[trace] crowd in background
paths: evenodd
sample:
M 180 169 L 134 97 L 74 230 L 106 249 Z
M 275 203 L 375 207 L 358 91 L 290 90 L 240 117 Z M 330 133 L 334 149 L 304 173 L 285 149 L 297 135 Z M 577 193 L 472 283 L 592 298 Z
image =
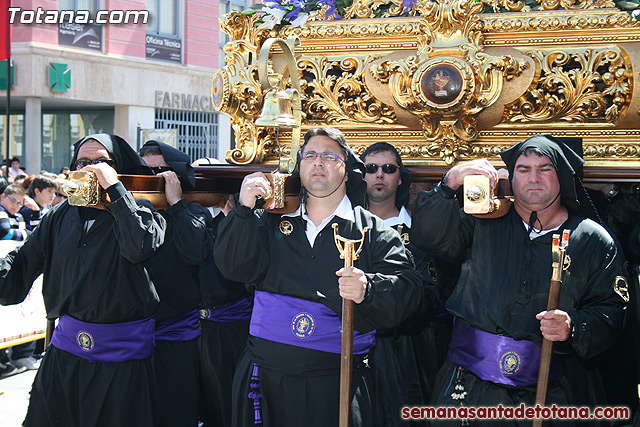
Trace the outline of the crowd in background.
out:
M 42 171 L 38 174 L 27 174 L 21 166 L 19 158 L 15 157 L 0 167 L 0 240 L 9 240 L 23 242 L 39 223 L 41 218 L 54 206 L 68 198 L 64 190 L 64 185 L 68 178 L 69 168 L 63 168 L 58 175 L 47 171 Z M 32 341 L 0 351 L 0 378 L 7 377 L 28 370 L 37 370 L 39 366 L 39 356 L 43 346 L 41 342 Z

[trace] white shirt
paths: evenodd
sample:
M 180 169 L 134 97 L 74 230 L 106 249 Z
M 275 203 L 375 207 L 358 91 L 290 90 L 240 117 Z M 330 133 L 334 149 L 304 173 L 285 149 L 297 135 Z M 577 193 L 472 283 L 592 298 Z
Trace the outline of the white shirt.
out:
M 316 227 L 314 223 L 307 215 L 302 205 L 294 212 L 287 214 L 283 214 L 282 216 L 292 217 L 301 216 L 306 223 L 306 235 L 312 248 L 316 238 L 325 226 L 332 221 L 332 219 L 336 216 L 355 223 L 355 217 L 352 205 L 348 197 L 345 195 L 341 202 L 336 208 L 333 213 L 326 218 Z
M 411 228 L 411 218 L 408 212 L 404 206 L 402 206 L 398 215 L 399 216 L 388 218 L 384 220 L 387 225 L 393 228 L 395 226 L 400 225 L 404 225 L 409 228 Z
M 536 238 L 549 233 L 555 231 L 559 230 L 562 224 L 561 224 L 556 227 L 552 229 L 546 230 L 535 230 L 535 228 L 533 228 L 529 234 L 530 241 Z M 528 223 L 523 220 L 526 229 L 528 230 L 529 227 Z

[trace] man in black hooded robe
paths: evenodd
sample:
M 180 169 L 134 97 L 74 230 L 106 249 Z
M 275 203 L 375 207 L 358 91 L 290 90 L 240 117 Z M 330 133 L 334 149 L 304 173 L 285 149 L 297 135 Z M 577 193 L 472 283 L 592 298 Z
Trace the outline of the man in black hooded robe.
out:
M 365 203 L 366 185 L 363 179 L 364 167 L 349 148 L 341 131 L 331 128 L 313 128 L 306 133 L 299 161 L 303 198 L 300 208 L 295 212 L 283 215 L 254 212 L 257 196 L 267 197 L 271 185 L 262 173 L 251 174 L 243 180 L 239 197 L 232 211 L 220 224 L 214 250 L 215 261 L 225 277 L 243 283 L 251 283 L 256 290 L 247 349 L 239 361 L 234 381 L 232 424 L 236 426 L 260 425 L 267 426 L 338 426 L 341 310 L 342 298 L 355 301 L 354 342 L 351 418 L 353 427 L 374 426 L 367 353 L 375 343 L 375 328 L 393 328 L 414 311 L 421 298 L 420 276 L 409 263 L 399 236 L 381 220 L 361 207 Z M 345 269 L 334 240 L 333 224 L 338 224 L 340 236 L 353 240 L 363 238 L 364 227 L 371 227 L 364 237 L 363 248 L 353 268 Z
M 485 159 L 463 163 L 452 168 L 435 189 L 419 194 L 410 239 L 418 246 L 444 257 L 464 256 L 460 279 L 445 306 L 456 318 L 447 361 L 438 374 L 432 402 L 439 406 L 518 406 L 522 403 L 533 406 L 535 396 L 542 337 L 555 343 L 546 404 L 574 405 L 586 403 L 582 397 L 572 396 L 568 380 L 579 378 L 575 371 L 615 342 L 623 323 L 628 291 L 622 260 L 610 235 L 596 222 L 585 217 L 581 211 L 593 214 L 593 209 L 578 177 L 584 161 L 561 141 L 549 136 L 536 135 L 502 152 L 501 156 L 507 166 L 515 200 L 506 216 L 492 219 L 474 217 L 461 211 L 454 195 L 466 175 L 486 175 L 495 186 L 498 171 Z M 558 310 L 546 311 L 552 263 L 552 234 L 561 232 L 569 228 L 570 234 Z M 517 425 L 530 425 L 531 420 L 519 420 Z M 502 421 L 493 420 L 490 425 L 497 425 Z M 513 419 L 501 422 L 513 425 Z M 459 419 L 451 424 L 460 425 Z
M 158 304 L 157 294 L 142 262 L 150 258 L 163 241 L 165 222 L 147 201 L 135 199 L 117 179 L 117 173 L 138 174 L 149 171 L 137 154 L 122 138 L 114 135 L 98 134 L 88 136 L 75 143 L 72 168 L 95 173 L 102 188 L 106 189 L 111 201 L 104 209 L 71 206 L 66 202 L 59 204 L 46 215 L 26 243 L 0 261 L 0 303 L 4 305 L 23 302 L 37 275 L 43 274 L 43 294 L 48 320 L 59 320 L 52 340 L 33 383 L 25 426 L 69 426 L 76 427 L 99 426 L 155 426 L 153 376 L 151 365 L 154 324 L 152 316 Z
M 145 265 L 158 292 L 160 303 L 154 315 L 156 323 L 156 349 L 153 357 L 158 399 L 158 426 L 198 426 L 198 388 L 199 373 L 198 338 L 201 334 L 200 329 L 199 302 L 200 296 L 198 266 L 212 254 L 213 238 L 210 213 L 198 203 L 188 203 L 182 196 L 182 180 L 185 186 L 195 187 L 195 175 L 188 155 L 164 143 L 156 141 L 148 141 L 139 149 L 139 154 L 155 174 L 165 179 L 165 197 L 170 207 L 158 211 L 166 220 L 165 242 Z
M 378 425 L 386 427 L 402 427 L 407 424 L 400 416 L 402 406 L 422 406 L 428 403 L 437 367 L 436 343 L 433 325 L 431 321 L 439 307 L 438 284 L 435 261 L 432 257 L 409 242 L 409 233 L 411 226 L 411 219 L 405 206 L 409 200 L 409 187 L 411 183 L 411 173 L 403 164 L 399 153 L 390 143 L 378 142 L 367 147 L 359 158 L 365 163 L 367 188 L 367 205 L 369 211 L 384 220 L 386 224 L 396 230 L 401 237 L 409 258 L 416 269 L 423 277 L 423 300 L 414 314 L 395 329 L 378 330 L 376 336 L 376 345 L 372 352 L 370 362 L 375 382 L 377 419 Z

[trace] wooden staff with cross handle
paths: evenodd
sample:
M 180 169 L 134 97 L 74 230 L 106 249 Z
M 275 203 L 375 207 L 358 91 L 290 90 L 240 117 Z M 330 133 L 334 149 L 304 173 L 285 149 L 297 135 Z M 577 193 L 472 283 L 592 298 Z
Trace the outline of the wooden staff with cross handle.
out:
M 342 304 L 342 324 L 341 347 L 340 386 L 339 421 L 339 427 L 348 427 L 350 422 L 351 389 L 352 375 L 353 343 L 354 317 L 354 300 L 343 299 Z M 341 257 L 339 258 L 344 259 L 344 269 L 353 267 L 353 263 L 358 257 L 362 249 L 366 233 L 370 227 L 365 227 L 362 234 L 362 238 L 357 240 L 350 240 L 343 237 L 338 234 L 338 224 L 333 224 L 335 242 Z
M 547 311 L 554 310 L 559 307 L 559 300 L 562 281 L 562 274 L 565 256 L 569 238 L 570 230 L 566 229 L 562 233 L 562 240 L 559 234 L 553 234 L 552 239 L 552 276 L 550 284 L 547 307 Z M 535 405 L 542 407 L 545 405 L 553 350 L 553 342 L 543 338 L 540 361 L 538 380 L 536 392 Z M 533 420 L 533 427 L 541 427 L 543 421 L 540 417 Z

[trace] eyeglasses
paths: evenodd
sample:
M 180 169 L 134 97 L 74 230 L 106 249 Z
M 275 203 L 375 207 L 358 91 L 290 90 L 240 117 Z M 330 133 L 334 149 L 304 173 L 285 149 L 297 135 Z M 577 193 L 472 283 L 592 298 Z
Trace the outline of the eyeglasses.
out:
M 78 170 L 83 168 L 89 165 L 94 165 L 100 163 L 105 163 L 110 166 L 112 167 L 115 165 L 115 161 L 111 159 L 106 158 L 94 159 L 86 159 L 82 158 L 84 159 L 77 159 L 74 164 L 75 165 L 75 169 Z
M 170 171 L 174 170 L 169 166 L 158 166 L 154 167 L 150 167 L 154 175 L 157 175 L 164 172 Z
M 11 201 L 21 207 L 22 207 L 25 205 L 21 202 L 20 202 L 11 196 L 7 195 L 6 197 Z
M 388 164 L 379 165 L 372 163 L 373 164 L 369 164 L 365 165 L 366 171 L 366 173 L 370 174 L 377 173 L 378 169 L 382 168 L 383 173 L 388 174 L 392 174 L 396 172 L 398 170 L 399 166 L 392 164 L 388 163 Z
M 68 197 L 67 195 L 57 192 L 55 192 L 55 196 L 60 198 L 67 199 Z
M 326 152 L 318 153 L 314 151 L 308 151 L 300 154 L 300 158 L 303 160 L 315 160 L 319 155 L 322 160 L 329 161 L 334 161 L 339 160 L 345 162 L 341 156 L 336 153 L 332 152 Z

